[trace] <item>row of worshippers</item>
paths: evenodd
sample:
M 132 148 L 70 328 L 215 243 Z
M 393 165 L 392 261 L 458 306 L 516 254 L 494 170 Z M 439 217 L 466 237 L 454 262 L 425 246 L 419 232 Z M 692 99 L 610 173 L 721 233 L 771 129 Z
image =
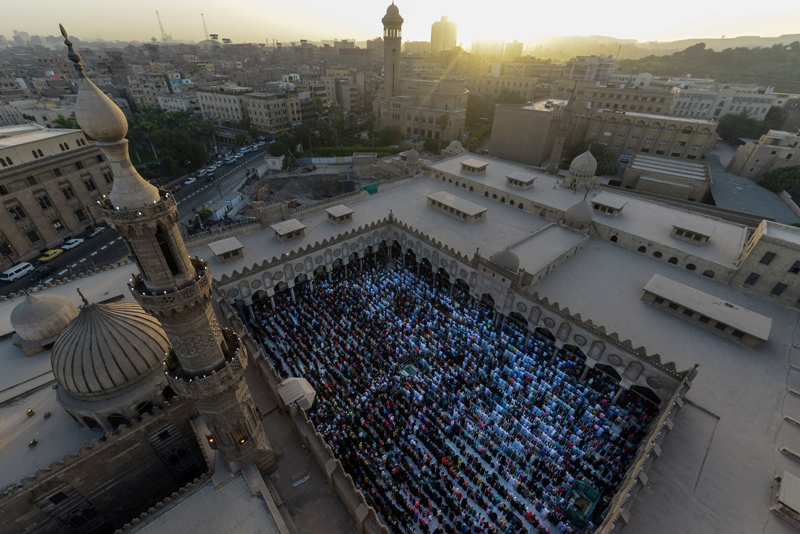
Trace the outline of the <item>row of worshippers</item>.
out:
M 550 340 L 509 320 L 500 330 L 492 323 L 492 310 L 474 302 L 459 287 L 416 276 L 398 263 L 389 268 L 380 262 L 338 270 L 251 307 L 248 324 L 281 377 L 300 376 L 307 378 L 318 394 L 309 416 L 365 496 L 394 532 L 435 533 L 580 532 L 567 518 L 568 490 L 575 479 L 587 482 L 603 495 L 593 520 L 598 521 L 634 456 L 658 407 L 627 391 L 615 399 L 620 385 L 598 370 L 587 370 L 580 356 L 557 348 Z

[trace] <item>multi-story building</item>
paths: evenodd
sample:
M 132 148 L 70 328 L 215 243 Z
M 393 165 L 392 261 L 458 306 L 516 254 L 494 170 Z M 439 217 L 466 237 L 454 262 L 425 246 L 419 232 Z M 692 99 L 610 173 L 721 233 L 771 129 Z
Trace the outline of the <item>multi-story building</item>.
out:
M 736 152 L 726 168 L 727 172 L 751 179 L 760 180 L 764 173 L 773 169 L 800 165 L 800 134 L 777 130 L 771 130 L 766 134 L 762 135 L 758 141 L 748 141 L 743 145 L 738 147 Z
M 498 97 L 501 93 L 506 92 L 516 94 L 528 100 L 533 100 L 537 93 L 538 78 L 533 78 L 510 76 L 496 76 L 485 74 L 487 75 L 473 76 L 467 78 L 466 83 L 471 95 L 483 96 L 493 98 Z
M 699 160 L 713 147 L 717 138 L 715 121 L 706 119 L 691 119 L 636 112 L 593 108 L 581 99 L 576 98 L 577 105 L 571 115 L 566 147 L 584 140 L 596 141 L 609 146 L 619 153 L 621 161 L 628 161 L 633 154 L 646 153 L 688 160 Z M 547 99 L 524 105 L 497 105 L 489 149 L 491 154 L 506 159 L 540 166 L 550 159 L 556 130 L 568 101 L 555 99 Z
M 435 53 L 455 49 L 457 41 L 457 24 L 448 20 L 447 16 L 442 16 L 440 21 L 434 22 L 431 27 L 430 53 Z
M 110 166 L 104 155 L 93 144 L 88 143 L 82 130 L 68 130 L 48 129 L 37 125 L 30 124 L 0 128 L 0 201 L 4 209 L 0 209 L 0 251 L 3 255 L 1 265 L 7 266 L 13 261 L 28 259 L 44 248 L 57 244 L 70 236 L 81 232 L 96 221 L 96 201 L 109 192 L 113 180 Z
M 487 56 L 495 58 L 499 58 L 503 56 L 505 48 L 505 42 L 501 40 L 474 40 L 471 44 L 471 48 L 470 50 L 471 54 L 476 55 Z
M 203 118 L 216 121 L 223 121 L 240 122 L 247 117 L 246 112 L 246 107 L 244 101 L 244 95 L 253 92 L 253 88 L 226 84 L 224 85 L 207 87 L 196 91 L 197 96 Z
M 425 55 L 429 53 L 431 49 L 431 43 L 428 41 L 408 41 L 403 43 L 403 54 L 416 54 Z
M 554 97 L 568 99 L 573 94 L 581 101 L 590 103 L 591 107 L 597 109 L 622 110 L 665 115 L 671 114 L 670 110 L 673 103 L 674 93 L 660 89 L 654 89 L 623 84 L 618 86 L 608 85 L 597 85 L 595 82 L 563 78 L 558 80 L 554 89 Z
M 376 127 L 380 129 L 387 126 L 397 127 L 406 137 L 438 139 L 459 139 L 465 126 L 467 96 L 469 91 L 464 86 L 464 81 L 456 79 L 427 80 L 407 79 L 399 79 L 402 18 L 397 7 L 393 3 L 387 10 L 386 16 L 382 19 L 384 27 L 384 81 L 383 96 L 376 98 L 373 103 L 373 109 L 376 119 Z M 440 128 L 443 115 L 447 117 L 447 123 L 445 129 Z
M 302 121 L 300 102 L 296 93 L 287 93 L 271 94 L 259 92 L 252 92 L 243 97 L 245 115 L 255 127 L 269 132 L 273 134 L 290 128 Z
M 509 42 L 505 43 L 503 55 L 503 60 L 513 60 L 522 57 L 524 44 L 515 40 L 513 42 Z
M 773 93 L 761 92 L 754 86 L 724 86 L 676 87 L 672 88 L 673 97 L 668 114 L 685 117 L 708 118 L 719 118 L 730 113 L 736 113 L 747 112 L 749 116 L 757 120 L 764 120 L 771 106 L 780 106 L 784 103 L 778 95 Z
M 202 117 L 202 112 L 196 94 L 187 93 L 182 93 L 163 95 L 157 96 L 158 107 L 163 110 L 170 112 L 188 111 L 197 117 Z
M 568 61 L 564 73 L 567 78 L 574 80 L 581 80 L 595 82 L 606 83 L 614 67 L 614 60 L 612 56 L 578 56 Z

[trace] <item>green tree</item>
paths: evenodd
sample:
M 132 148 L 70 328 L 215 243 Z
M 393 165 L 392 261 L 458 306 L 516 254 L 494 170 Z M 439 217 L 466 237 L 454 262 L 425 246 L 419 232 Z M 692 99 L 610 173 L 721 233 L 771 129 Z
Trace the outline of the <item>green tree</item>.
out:
M 759 183 L 764 187 L 777 193 L 785 190 L 791 195 L 793 199 L 800 200 L 800 166 L 790 166 L 771 170 L 764 173 L 763 178 Z
M 718 135 L 724 140 L 730 143 L 736 143 L 740 138 L 757 139 L 768 130 L 763 121 L 759 121 L 751 116 L 746 110 L 736 113 L 729 113 L 721 117 L 718 122 L 717 129 Z
M 596 175 L 615 175 L 618 171 L 619 153 L 606 145 L 596 141 L 586 140 L 573 146 L 568 152 L 562 168 L 568 169 L 573 160 L 580 155 L 589 150 L 597 162 L 597 166 Z
M 234 137 L 234 140 L 236 144 L 242 145 L 246 143 L 248 138 L 247 134 L 243 132 L 237 132 Z
M 200 218 L 203 221 L 207 220 L 208 218 L 212 216 L 213 212 L 208 208 L 204 207 L 197 210 L 196 213 Z
M 376 141 L 379 146 L 385 146 L 398 145 L 402 140 L 402 133 L 399 127 L 395 126 L 386 126 L 376 132 Z
M 65 117 L 59 114 L 53 122 L 58 128 L 71 129 L 81 129 L 74 117 Z

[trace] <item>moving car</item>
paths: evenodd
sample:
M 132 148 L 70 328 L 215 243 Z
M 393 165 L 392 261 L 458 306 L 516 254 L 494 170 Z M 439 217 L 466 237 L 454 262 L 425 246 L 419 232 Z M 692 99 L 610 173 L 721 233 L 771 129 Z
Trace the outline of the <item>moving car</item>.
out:
M 51 249 L 45 252 L 42 256 L 38 258 L 38 261 L 43 262 L 48 262 L 54 259 L 63 253 L 63 250 L 59 248 L 55 249 Z
M 80 238 L 74 238 L 66 241 L 61 247 L 64 250 L 69 250 L 75 248 L 83 243 L 84 243 L 84 239 Z
M 20 278 L 26 275 L 35 270 L 34 266 L 27 262 L 23 262 L 14 266 L 10 269 L 0 274 L 0 280 L 2 281 L 11 282 Z
M 32 283 L 37 284 L 43 282 L 52 276 L 55 270 L 52 266 L 42 266 L 35 269 L 30 279 Z
M 99 235 L 105 231 L 106 227 L 104 226 L 99 226 L 93 230 L 88 236 L 88 238 L 93 238 Z
M 192 184 L 196 182 L 198 180 L 194 177 L 190 177 L 185 180 L 183 185 L 187 186 Z M 206 174 L 204 173 L 203 173 L 204 175 Z

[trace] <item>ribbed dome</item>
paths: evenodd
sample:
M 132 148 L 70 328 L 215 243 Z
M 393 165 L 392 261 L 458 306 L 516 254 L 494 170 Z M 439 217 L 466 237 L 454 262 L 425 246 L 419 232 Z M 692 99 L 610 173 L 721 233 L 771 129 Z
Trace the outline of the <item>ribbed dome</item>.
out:
M 582 199 L 570 206 L 565 213 L 564 221 L 567 226 L 578 229 L 582 229 L 590 225 L 593 220 L 593 210 L 587 199 Z
M 597 167 L 597 162 L 596 160 L 589 150 L 576 157 L 570 165 L 569 170 L 570 174 L 576 177 L 594 177 Z
M 519 257 L 509 249 L 505 249 L 492 254 L 490 260 L 497 265 L 509 271 L 516 273 L 519 268 Z
M 12 327 L 22 340 L 48 343 L 55 339 L 78 314 L 78 310 L 68 299 L 53 295 L 32 295 L 28 294 L 23 302 L 15 307 L 11 314 L 10 319 Z
M 94 397 L 122 391 L 160 370 L 170 343 L 158 320 L 146 313 L 138 304 L 130 303 L 97 304 L 87 302 L 80 310 L 79 314 L 64 330 L 55 342 L 52 355 L 52 367 L 57 382 L 76 397 Z

